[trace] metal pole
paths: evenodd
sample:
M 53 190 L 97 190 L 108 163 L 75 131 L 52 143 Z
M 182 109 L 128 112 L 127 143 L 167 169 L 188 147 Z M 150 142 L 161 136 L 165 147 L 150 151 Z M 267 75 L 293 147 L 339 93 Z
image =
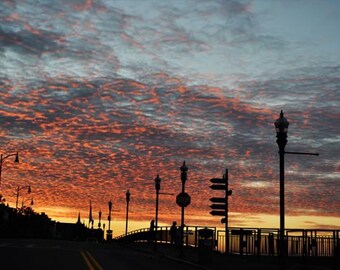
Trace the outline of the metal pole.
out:
M 229 254 L 229 238 L 228 221 L 228 169 L 226 169 L 225 178 L 226 182 L 225 199 L 225 218 L 225 243 L 226 255 Z
M 285 225 L 285 205 L 284 198 L 285 194 L 284 189 L 284 161 L 285 147 L 287 143 L 287 135 L 289 123 L 284 116 L 282 109 L 279 117 L 274 123 L 276 130 L 277 135 L 276 136 L 277 140 L 276 141 L 278 145 L 279 149 L 279 181 L 280 181 L 279 185 L 280 191 L 279 190 L 280 200 L 280 238 L 279 236 L 280 244 L 279 248 L 280 250 L 280 255 L 281 257 L 285 256 L 285 245 L 284 241 Z
M 180 234 L 181 240 L 180 238 L 181 243 L 180 241 L 181 249 L 180 256 L 184 256 L 183 250 L 184 242 L 184 208 L 182 205 L 181 210 L 181 229 Z M 185 185 L 183 180 L 182 182 L 182 194 L 184 194 L 185 190 Z
M 128 216 L 129 208 L 130 194 L 129 190 L 127 190 L 126 195 L 126 204 L 127 202 L 126 209 L 126 222 L 125 235 L 127 235 L 128 229 Z
M 107 233 L 107 240 L 111 241 L 112 239 L 112 232 L 110 228 L 111 218 L 112 200 L 111 202 L 111 199 L 108 203 L 109 208 L 109 212 L 108 219 L 109 223 L 108 228 L 109 226 Z
M 158 213 L 159 197 L 159 190 L 156 190 L 156 206 L 155 221 L 155 227 L 157 231 L 158 223 Z
M 279 160 L 280 166 L 280 256 L 284 256 L 285 254 L 284 250 L 285 250 L 284 236 L 285 228 L 285 200 L 284 195 L 285 197 L 284 178 L 284 153 L 285 155 L 284 149 L 285 145 L 280 145 L 279 155 L 280 157 L 280 162 Z
M 125 233 L 127 236 L 128 228 L 128 216 L 129 206 L 129 202 L 127 202 L 126 215 L 126 224 Z
M 180 252 L 180 256 L 183 257 L 184 255 L 183 251 L 184 241 L 184 225 L 185 227 L 184 220 L 184 206 L 181 206 L 181 225 L 180 238 L 181 236 L 180 242 L 181 240 L 180 245 L 181 249 Z M 183 165 L 180 167 L 181 173 L 182 190 L 182 194 L 186 193 L 185 192 L 185 183 L 187 179 L 187 171 L 188 169 L 185 163 L 185 161 L 183 161 Z
M 18 185 L 17 189 L 16 200 L 16 209 L 18 209 L 18 203 L 19 193 L 20 189 Z
M 283 111 L 281 109 L 280 116 L 274 123 L 276 129 L 277 135 L 276 134 L 277 139 L 276 141 L 279 147 L 279 155 L 280 159 L 279 163 L 280 167 L 280 171 L 279 175 L 280 181 L 280 256 L 282 257 L 286 255 L 287 251 L 287 247 L 285 241 L 285 203 L 284 198 L 285 194 L 284 187 L 284 155 L 287 154 L 310 155 L 318 156 L 320 154 L 316 153 L 292 152 L 289 151 L 285 152 L 285 147 L 287 143 L 287 135 L 289 123 L 283 115 Z
M 154 239 L 152 239 L 154 242 L 154 248 L 156 251 L 157 247 L 157 240 L 158 222 L 158 216 L 159 198 L 159 194 L 161 178 L 160 179 L 159 175 L 158 173 L 155 179 L 155 184 L 156 196 L 155 219 L 155 223 L 154 232 L 150 232 Z

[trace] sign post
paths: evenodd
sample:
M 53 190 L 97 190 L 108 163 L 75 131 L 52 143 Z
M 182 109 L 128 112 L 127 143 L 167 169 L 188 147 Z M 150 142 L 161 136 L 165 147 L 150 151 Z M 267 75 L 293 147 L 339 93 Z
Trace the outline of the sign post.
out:
M 191 198 L 189 194 L 185 192 L 183 192 L 179 193 L 176 197 L 176 202 L 178 206 L 182 207 L 186 207 L 190 204 L 191 200 Z
M 214 184 L 209 187 L 214 190 L 220 190 L 225 191 L 225 197 L 223 198 L 216 197 L 210 198 L 210 201 L 214 204 L 210 205 L 210 209 L 214 209 L 210 212 L 211 215 L 216 216 L 223 216 L 225 217 L 221 219 L 221 223 L 225 223 L 225 240 L 226 254 L 229 254 L 229 240 L 228 219 L 228 196 L 232 196 L 232 190 L 228 190 L 228 169 L 226 169 L 226 173 L 223 176 L 223 178 L 213 178 L 209 180 Z

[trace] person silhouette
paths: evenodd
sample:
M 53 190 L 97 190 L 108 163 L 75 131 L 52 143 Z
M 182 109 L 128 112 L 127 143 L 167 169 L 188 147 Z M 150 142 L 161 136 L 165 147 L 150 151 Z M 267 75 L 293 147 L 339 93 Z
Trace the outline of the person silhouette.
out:
M 150 225 L 149 234 L 150 232 L 149 239 L 150 237 L 149 241 L 152 242 L 154 240 L 154 236 L 155 222 L 154 220 L 151 220 Z
M 175 221 L 173 221 L 173 223 L 171 227 L 170 228 L 170 232 L 171 244 L 174 245 L 176 244 L 177 232 L 177 222 Z

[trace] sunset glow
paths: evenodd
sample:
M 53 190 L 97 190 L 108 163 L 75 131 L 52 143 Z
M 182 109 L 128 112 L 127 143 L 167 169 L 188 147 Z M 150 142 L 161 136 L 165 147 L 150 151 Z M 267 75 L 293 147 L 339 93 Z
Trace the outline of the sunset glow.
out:
M 223 192 L 209 189 L 210 179 L 223 176 L 225 169 L 229 169 L 229 187 L 233 192 L 229 200 L 229 227 L 279 227 L 279 159 L 274 123 L 282 109 L 289 122 L 287 151 L 316 152 L 321 156 L 285 155 L 286 228 L 340 228 L 340 62 L 339 1 L 284 1 L 238 0 L 222 1 L 180 0 L 176 1 L 140 0 L 91 0 L 23 1 L 0 2 L 0 154 L 6 155 L 19 152 L 20 163 L 9 157 L 3 162 L 0 191 L 10 206 L 15 207 L 17 187 L 31 186 L 32 192 L 20 191 L 19 204 L 34 197 L 33 211 L 44 212 L 53 220 L 75 222 L 80 211 L 82 221 L 88 223 L 90 199 L 96 227 L 98 223 L 98 212 L 102 211 L 102 222 L 107 223 L 108 203 L 112 199 L 113 236 L 124 233 L 126 209 L 125 192 L 130 189 L 129 230 L 147 227 L 155 215 L 155 178 L 159 173 L 162 192 L 175 195 L 159 195 L 159 225 L 171 225 L 173 220 L 180 221 L 180 208 L 174 200 L 181 191 L 180 168 L 184 160 L 189 169 L 186 191 L 191 197 L 191 203 L 185 210 L 185 224 L 223 227 L 219 217 L 210 216 L 209 198 L 223 196 Z

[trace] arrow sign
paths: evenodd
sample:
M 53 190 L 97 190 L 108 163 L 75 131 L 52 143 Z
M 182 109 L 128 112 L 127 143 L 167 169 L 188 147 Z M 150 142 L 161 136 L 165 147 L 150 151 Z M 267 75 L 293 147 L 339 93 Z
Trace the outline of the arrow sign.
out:
M 226 212 L 224 211 L 210 211 L 210 214 L 214 216 L 225 216 L 226 214 Z
M 211 185 L 210 188 L 216 190 L 225 190 L 226 188 L 226 186 L 224 185 Z
M 226 199 L 224 198 L 212 197 L 214 198 L 210 198 L 210 201 L 214 203 L 225 203 L 226 201 Z
M 209 208 L 216 209 L 220 209 L 225 210 L 226 209 L 226 205 L 224 204 L 213 204 L 209 206 L 211 207 Z
M 216 183 L 226 183 L 226 179 L 220 178 L 213 178 L 209 180 L 211 181 L 209 182 Z

